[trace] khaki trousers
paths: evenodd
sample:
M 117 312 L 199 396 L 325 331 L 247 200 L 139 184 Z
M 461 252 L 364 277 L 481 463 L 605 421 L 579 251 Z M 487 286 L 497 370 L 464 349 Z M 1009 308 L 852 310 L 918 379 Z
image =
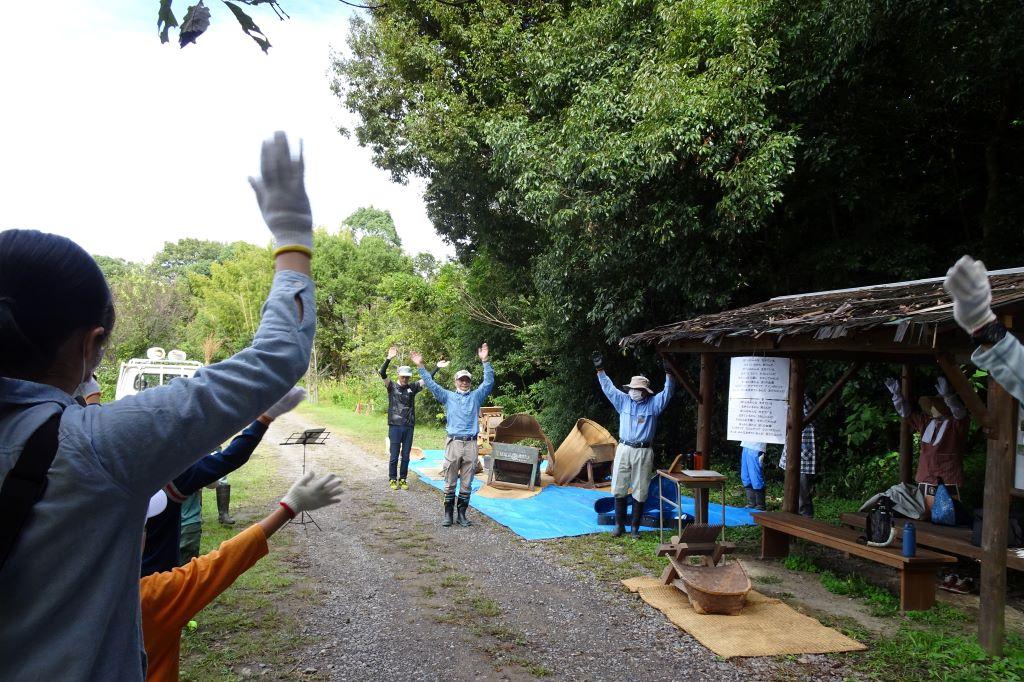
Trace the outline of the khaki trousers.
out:
M 638 502 L 642 503 L 647 499 L 653 464 L 653 449 L 649 447 L 645 448 L 638 448 L 619 443 L 616 449 L 613 465 L 612 482 L 612 494 L 617 497 L 625 496 L 631 489 L 633 498 Z
M 445 447 L 445 461 L 443 470 L 446 496 L 451 496 L 455 494 L 456 484 L 459 483 L 459 492 L 462 497 L 469 497 L 471 490 L 472 480 L 476 469 L 478 453 L 478 446 L 476 438 L 466 441 L 448 438 Z

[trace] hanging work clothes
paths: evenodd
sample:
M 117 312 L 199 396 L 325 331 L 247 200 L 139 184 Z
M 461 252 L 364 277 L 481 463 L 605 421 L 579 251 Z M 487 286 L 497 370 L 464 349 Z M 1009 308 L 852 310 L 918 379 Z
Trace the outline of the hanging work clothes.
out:
M 936 484 L 940 478 L 947 484 L 964 485 L 963 458 L 966 451 L 970 420 L 966 417 L 958 419 L 948 418 L 932 418 L 922 413 L 914 413 L 909 417 L 912 428 L 921 435 L 920 454 L 916 476 L 917 482 Z

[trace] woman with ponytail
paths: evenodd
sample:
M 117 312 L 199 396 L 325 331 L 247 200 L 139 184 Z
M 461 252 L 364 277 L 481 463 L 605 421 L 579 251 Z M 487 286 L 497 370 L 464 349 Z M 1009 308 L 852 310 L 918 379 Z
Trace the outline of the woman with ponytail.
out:
M 146 663 L 140 634 L 139 587 L 140 544 L 149 498 L 182 471 L 253 420 L 285 394 L 307 370 L 315 323 L 313 284 L 309 277 L 312 240 L 311 214 L 303 183 L 303 156 L 293 159 L 283 132 L 263 144 L 260 179 L 251 179 L 263 217 L 275 239 L 276 274 L 253 345 L 225 361 L 200 369 L 193 378 L 176 381 L 97 408 L 80 406 L 71 396 L 94 374 L 116 319 L 108 285 L 96 263 L 84 250 L 66 238 L 34 231 L 0 231 L 0 590 L 0 680 L 144 680 Z M 25 462 L 46 451 L 50 443 L 41 483 L 24 474 Z

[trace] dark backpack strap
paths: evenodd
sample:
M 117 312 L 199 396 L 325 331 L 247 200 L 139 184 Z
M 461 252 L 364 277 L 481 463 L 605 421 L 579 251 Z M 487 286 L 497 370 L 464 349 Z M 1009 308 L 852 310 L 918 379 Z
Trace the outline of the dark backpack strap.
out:
M 47 484 L 47 474 L 57 452 L 59 424 L 63 411 L 51 417 L 33 433 L 26 443 L 20 456 L 14 466 L 8 473 L 0 489 L 0 569 L 1 571 L 25 525 L 32 508 L 43 497 Z

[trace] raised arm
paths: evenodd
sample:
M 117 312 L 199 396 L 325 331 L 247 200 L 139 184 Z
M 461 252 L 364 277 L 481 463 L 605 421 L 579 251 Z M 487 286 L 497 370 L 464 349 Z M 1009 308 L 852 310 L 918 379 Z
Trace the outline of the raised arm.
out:
M 901 391 L 900 384 L 897 379 L 891 377 L 884 380 L 886 387 L 890 392 L 893 405 L 896 412 L 901 418 L 908 418 L 911 414 L 911 410 L 904 396 Z
M 974 364 L 990 373 L 994 379 L 1012 395 L 1019 400 L 1024 401 L 1024 348 L 1019 340 L 1011 334 L 1006 333 L 1001 340 L 987 348 L 982 347 L 975 351 L 971 358 Z
M 435 382 L 434 378 L 426 369 L 423 363 L 422 354 L 414 350 L 410 355 L 410 359 L 416 364 L 423 384 L 435 397 L 441 404 L 446 404 L 451 392 L 443 388 Z
M 939 377 L 936 384 L 936 392 L 941 395 L 945 403 L 949 409 L 954 419 L 959 420 L 966 418 L 968 413 L 964 405 L 950 385 L 948 381 L 945 377 Z
M 618 412 L 621 412 L 628 404 L 629 396 L 617 388 L 605 372 L 603 368 L 598 368 L 597 374 L 601 388 L 606 396 Z
M 652 398 L 655 411 L 658 415 L 664 410 L 674 393 L 675 387 L 674 378 L 670 372 L 666 372 L 665 377 L 665 383 L 663 389 Z
M 382 380 L 387 384 L 389 381 L 387 375 L 387 369 L 392 359 L 397 356 L 398 351 L 397 346 L 391 346 L 383 363 L 378 372 Z
M 221 451 L 212 453 L 202 458 L 173 480 L 167 487 L 167 492 L 171 499 L 180 503 L 186 497 L 246 464 L 265 434 L 268 427 L 262 422 L 258 420 L 250 424 Z
M 493 368 L 489 361 L 489 348 L 487 343 L 483 343 L 478 350 L 478 355 L 483 365 L 484 374 L 482 383 L 475 389 L 474 394 L 475 400 L 478 405 L 482 405 L 491 392 L 495 382 L 495 378 Z
M 127 494 L 147 497 L 253 420 L 288 392 L 307 370 L 315 328 L 316 313 L 313 282 L 308 275 L 312 240 L 312 225 L 308 199 L 304 191 L 302 157 L 293 160 L 282 132 L 263 145 L 260 180 L 251 179 L 262 214 L 275 240 L 276 273 L 252 345 L 227 360 L 199 369 L 191 379 L 180 379 L 109 404 L 102 409 L 74 410 L 64 416 L 81 420 L 86 442 L 75 444 L 78 452 L 92 453 L 98 463 Z

